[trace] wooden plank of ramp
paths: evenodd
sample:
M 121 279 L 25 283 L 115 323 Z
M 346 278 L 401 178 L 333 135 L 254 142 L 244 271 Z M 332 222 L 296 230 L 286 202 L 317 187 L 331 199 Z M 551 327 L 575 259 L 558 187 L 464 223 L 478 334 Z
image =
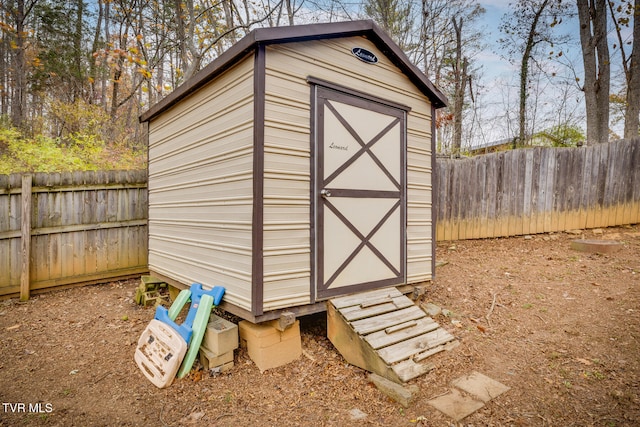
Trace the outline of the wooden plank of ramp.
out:
M 335 298 L 327 303 L 327 334 L 333 344 L 349 363 L 375 373 L 398 383 L 402 383 L 422 375 L 432 369 L 433 365 L 426 362 L 429 357 L 437 353 L 454 347 L 455 337 L 444 329 L 408 298 L 395 288 L 386 288 Z
M 409 322 L 405 322 L 407 327 L 390 332 L 386 332 L 392 328 L 388 328 L 368 335 L 364 338 L 374 349 L 378 349 L 407 340 L 408 339 L 430 332 L 440 327 L 439 324 L 429 317 L 426 316 L 417 320 Z M 404 326 L 402 324 L 397 326 Z
M 403 294 L 395 288 L 384 288 L 340 297 L 332 299 L 331 302 L 334 307 L 340 310 L 347 307 L 359 305 L 363 302 L 389 297 L 393 298 L 403 296 Z
M 398 297 L 385 299 L 346 307 L 340 310 L 341 314 L 349 321 L 353 321 L 370 317 L 398 310 L 399 309 L 413 306 L 413 303 L 402 294 Z
M 394 374 L 400 381 L 395 381 L 400 383 L 407 382 L 411 380 L 427 373 L 435 366 L 429 363 L 416 363 L 413 359 L 409 359 L 393 365 L 391 368 Z
M 387 328 L 395 326 L 410 320 L 414 320 L 426 317 L 424 311 L 412 304 L 411 306 L 406 308 L 364 319 L 357 320 L 351 323 L 354 330 L 361 335 L 369 334 Z
M 392 345 L 378 350 L 380 357 L 389 364 L 392 364 L 412 357 L 430 349 L 446 343 L 455 338 L 441 327 L 432 331 Z

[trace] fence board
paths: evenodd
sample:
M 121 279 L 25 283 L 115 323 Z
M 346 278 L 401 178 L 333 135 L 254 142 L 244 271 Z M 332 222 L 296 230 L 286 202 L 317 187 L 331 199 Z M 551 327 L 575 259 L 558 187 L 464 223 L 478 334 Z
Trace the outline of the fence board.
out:
M 452 201 L 450 196 L 455 193 L 451 187 L 453 179 L 452 176 L 454 163 L 447 160 L 442 161 L 444 162 L 437 162 L 436 167 L 438 173 L 437 184 L 438 186 L 433 193 L 439 192 L 438 203 L 434 204 L 437 208 L 437 217 L 442 218 L 441 227 L 441 233 L 446 236 L 446 240 L 452 240 L 452 227 L 450 222 L 452 218 Z
M 10 189 L 9 184 L 9 176 L 5 175 L 0 175 L 0 235 L 3 235 L 10 230 L 10 218 L 12 213 L 10 209 L 10 200 L 9 193 Z M 0 279 L 5 274 L 9 279 L 9 273 L 11 270 L 11 247 L 12 239 L 0 239 Z
M 496 225 L 495 217 L 496 217 L 497 196 L 496 187 L 496 168 L 495 155 L 490 155 L 485 159 L 487 160 L 485 189 L 487 204 L 487 219 L 491 218 L 493 220 L 488 221 L 487 230 L 487 237 L 492 237 L 496 235 L 495 229 Z
M 579 219 L 578 225 L 574 228 L 586 228 L 588 222 L 590 185 L 593 156 L 593 150 L 585 150 L 585 153 L 583 157 L 583 162 L 580 183 Z
M 493 237 L 552 232 L 580 228 L 592 228 L 635 223 L 640 223 L 640 138 L 586 147 L 576 148 L 535 148 L 490 154 L 462 160 L 438 159 L 438 177 L 446 177 L 446 184 L 435 190 L 437 212 L 437 240 L 448 240 L 485 237 Z M 462 200 L 465 204 L 455 204 Z
M 565 225 L 565 229 L 577 229 L 581 228 L 580 223 L 579 211 L 580 207 L 580 199 L 581 183 L 584 157 L 577 150 L 569 150 L 571 165 L 571 172 L 569 176 L 570 189 L 570 193 L 567 205 L 567 209 L 571 212 L 567 216 Z
M 556 231 L 564 230 L 566 213 L 567 199 L 569 196 L 571 159 L 570 159 L 568 150 L 561 148 L 556 151 L 555 161 L 556 165 L 555 172 L 557 176 L 554 181 L 554 227 Z
M 606 156 L 604 176 L 603 205 L 602 203 L 603 210 L 602 215 L 603 215 L 601 224 L 608 226 L 610 221 L 608 220 L 611 215 L 615 216 L 615 212 L 613 208 L 617 202 L 616 197 L 617 184 L 615 181 L 616 153 L 608 150 Z
M 524 226 L 524 192 L 526 177 L 525 178 L 526 152 L 521 151 L 517 151 L 518 154 L 515 157 L 515 172 L 518 178 L 516 188 L 516 193 L 514 194 L 515 204 L 515 216 L 512 212 L 516 226 L 515 231 L 518 234 L 523 234 Z
M 633 179 L 632 189 L 628 192 L 629 208 L 629 218 L 625 219 L 625 223 L 632 223 L 634 219 L 634 214 L 640 211 L 640 144 L 635 144 L 633 147 L 633 152 L 630 170 L 634 171 L 632 181 Z
M 487 206 L 485 194 L 486 188 L 485 189 L 486 177 L 486 162 L 476 162 L 475 181 L 474 180 L 475 192 L 474 197 L 476 201 L 475 206 L 475 211 L 473 215 L 475 228 L 473 234 L 474 238 L 478 238 L 486 228 L 486 212 Z
M 501 198 L 500 199 L 501 223 L 500 230 L 501 228 L 501 234 L 509 234 L 509 219 L 511 199 L 510 197 L 511 187 L 512 183 L 509 178 L 515 178 L 511 172 L 510 151 L 502 153 L 500 167 L 502 174 L 500 177 Z
M 530 188 L 530 200 L 526 215 L 528 216 L 529 220 L 528 226 L 525 231 L 525 234 L 529 234 L 538 228 L 537 222 L 541 220 L 538 214 L 538 207 L 540 196 L 540 181 L 538 178 L 540 174 L 540 163 L 541 151 L 537 148 L 530 151 L 531 165 L 526 168 L 525 172 L 527 176 L 525 179 L 531 181 Z
M 627 186 L 630 184 L 627 177 L 631 174 L 625 173 L 626 170 L 630 170 L 630 157 L 632 153 L 632 149 L 631 145 L 623 145 L 621 150 L 618 151 L 618 160 L 616 168 L 616 180 L 618 181 L 617 202 L 616 216 L 615 217 L 614 224 L 624 223 L 626 215 L 625 211 L 626 203 Z
M 30 295 L 30 266 L 29 261 L 31 246 L 31 234 L 32 222 L 30 213 L 32 206 L 31 188 L 32 186 L 32 176 L 26 175 L 21 178 L 21 250 L 20 254 L 21 260 L 21 266 L 20 299 L 22 301 L 28 300 Z
M 459 225 L 459 235 L 467 235 L 471 232 L 470 223 L 471 219 L 470 210 L 473 209 L 472 204 L 472 198 L 470 194 L 471 186 L 470 187 L 471 179 L 471 168 L 469 163 L 465 162 L 460 164 L 459 170 L 461 181 L 460 180 L 462 186 L 468 188 L 464 192 L 464 196 L 459 199 L 458 206 L 458 216 L 463 218 Z
M 606 184 L 606 180 L 608 160 L 608 147 L 601 144 L 595 146 L 599 154 L 598 158 L 599 158 L 596 186 L 596 197 L 597 203 L 596 207 L 595 222 L 596 226 L 601 226 L 603 223 L 604 215 L 603 211 L 605 204 Z

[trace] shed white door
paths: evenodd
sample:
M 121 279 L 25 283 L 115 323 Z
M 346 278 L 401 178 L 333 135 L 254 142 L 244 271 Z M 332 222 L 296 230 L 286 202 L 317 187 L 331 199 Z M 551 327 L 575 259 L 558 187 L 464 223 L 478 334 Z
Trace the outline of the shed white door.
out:
M 404 283 L 405 279 L 405 115 L 405 111 L 379 102 L 317 86 L 315 101 L 315 223 L 316 298 L 321 299 L 362 290 Z

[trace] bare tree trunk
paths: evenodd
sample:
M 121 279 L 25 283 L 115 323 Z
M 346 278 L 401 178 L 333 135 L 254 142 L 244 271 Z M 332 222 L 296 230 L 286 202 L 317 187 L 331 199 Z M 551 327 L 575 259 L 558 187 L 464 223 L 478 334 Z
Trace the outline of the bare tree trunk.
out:
M 6 116 L 8 112 L 8 107 L 9 103 L 7 94 L 8 94 L 8 74 L 10 66 L 8 66 L 9 56 L 7 47 L 6 34 L 2 31 L 0 38 L 0 114 Z
M 117 55 L 116 64 L 113 68 L 113 76 L 110 115 L 113 119 L 116 117 L 120 104 L 118 100 L 120 93 L 120 85 L 123 74 L 123 67 L 125 59 L 122 55 Z M 127 37 L 130 27 L 128 21 L 124 26 L 120 25 L 120 34 L 118 35 L 119 43 L 119 48 L 122 52 L 127 50 Z
M 294 20 L 295 12 L 296 12 L 295 5 L 291 3 L 294 0 L 286 0 L 286 4 L 288 20 L 289 25 L 292 26 L 294 25 Z
M 158 100 L 162 99 L 162 94 L 164 90 L 164 61 L 160 60 L 157 67 L 155 71 L 156 83 L 157 91 L 153 89 L 152 79 L 149 79 L 149 92 L 150 96 L 149 103 L 150 106 L 154 105 Z M 153 93 L 153 95 L 150 94 Z
M 175 0 L 175 10 L 176 30 L 176 34 L 178 49 L 179 62 L 178 67 L 180 70 L 184 70 L 186 68 L 188 60 L 186 42 L 185 19 L 183 7 L 183 3 L 179 0 Z
M 111 0 L 103 1 L 104 7 L 104 22 L 105 42 L 108 46 L 111 42 L 110 31 L 110 8 Z M 101 93 L 100 97 L 102 104 L 107 112 L 107 78 L 104 74 L 101 77 Z
M 421 51 L 423 63 L 423 73 L 427 74 L 428 70 L 427 69 L 428 65 L 427 60 L 427 24 L 429 13 L 427 9 L 427 0 L 422 0 L 421 19 L 421 28 L 420 39 Z
M 454 28 L 456 40 L 455 51 L 454 76 L 454 85 L 453 128 L 453 134 L 451 150 L 453 155 L 457 156 L 460 154 L 462 142 L 462 115 L 467 84 L 469 79 L 468 72 L 468 63 L 467 58 L 462 56 L 462 36 L 463 18 L 452 17 L 452 21 Z
M 526 125 L 527 123 L 527 106 L 528 92 L 527 88 L 529 76 L 529 63 L 535 46 L 538 42 L 537 35 L 539 31 L 538 27 L 540 19 L 550 0 L 544 0 L 535 12 L 531 24 L 527 38 L 524 51 L 521 62 L 520 75 L 519 115 L 519 125 L 518 140 L 519 144 L 524 144 L 528 141 Z M 514 140 L 514 149 L 516 144 Z
M 83 19 L 84 11 L 84 0 L 78 0 L 77 4 L 74 41 L 74 57 L 76 72 L 75 81 L 73 85 L 73 91 L 72 98 L 75 102 L 78 98 L 82 99 L 84 83 L 84 70 L 82 58 Z
M 118 65 L 114 72 L 111 95 L 112 97 L 111 99 L 110 116 L 115 119 L 117 112 L 119 106 L 118 101 L 120 83 L 120 79 L 122 75 L 121 67 L 122 69 L 123 59 L 117 59 Z
M 610 80 L 610 66 L 607 39 L 607 0 L 577 0 L 579 23 L 585 75 L 583 88 L 585 95 L 587 126 L 587 146 L 602 142 L 607 142 L 609 133 L 609 102 Z
M 13 126 L 19 128 L 23 127 L 27 106 L 27 83 L 26 79 L 27 67 L 25 51 L 25 34 L 24 25 L 26 17 L 24 0 L 17 0 L 15 14 L 14 16 L 16 25 L 16 42 L 14 62 L 14 80 L 15 82 L 12 103 L 12 109 L 11 113 Z
M 97 92 L 96 83 L 97 77 L 96 62 L 94 58 L 93 59 L 93 54 L 97 52 L 99 48 L 100 34 L 102 32 L 103 10 L 103 0 L 98 0 L 98 13 L 95 30 L 94 36 L 92 44 L 92 50 L 89 57 L 89 68 L 90 86 L 90 90 L 89 103 L 93 104 L 97 98 Z
M 184 73 L 183 78 L 185 82 L 191 77 L 200 69 L 202 58 L 202 54 L 199 49 L 195 46 L 194 42 L 196 22 L 195 12 L 193 0 L 185 0 L 187 1 L 175 0 L 177 32 L 180 58 L 182 63 L 181 67 Z
M 234 18 L 234 10 L 235 6 L 231 0 L 223 0 L 222 2 L 225 19 L 225 23 L 228 30 L 233 29 L 235 25 Z M 232 31 L 228 36 L 231 43 L 235 44 L 237 40 L 236 32 Z
M 627 99 L 625 117 L 624 138 L 628 138 L 638 137 L 640 129 L 640 0 L 635 0 L 634 8 L 633 41 L 633 45 L 628 73 L 627 84 Z

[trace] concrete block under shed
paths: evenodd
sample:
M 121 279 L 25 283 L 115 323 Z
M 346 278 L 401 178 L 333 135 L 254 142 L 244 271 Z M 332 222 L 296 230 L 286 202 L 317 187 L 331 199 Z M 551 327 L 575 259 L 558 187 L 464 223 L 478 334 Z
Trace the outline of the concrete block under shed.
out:
M 211 313 L 210 319 L 205 332 L 201 346 L 206 348 L 212 353 L 216 355 L 220 355 L 231 352 L 239 346 L 238 334 L 238 326 L 235 324 L 225 319 Z
M 239 323 L 239 331 L 241 346 L 247 349 L 249 356 L 256 364 L 261 372 L 270 369 L 284 365 L 298 359 L 302 353 L 299 320 L 295 321 L 292 326 L 283 331 L 278 330 L 272 322 L 257 324 L 244 320 Z
M 219 368 L 221 373 L 231 369 L 234 365 L 233 363 L 234 359 L 234 355 L 233 350 L 220 355 L 214 353 L 207 348 L 202 345 L 199 350 L 200 360 L 204 370 L 209 370 Z

